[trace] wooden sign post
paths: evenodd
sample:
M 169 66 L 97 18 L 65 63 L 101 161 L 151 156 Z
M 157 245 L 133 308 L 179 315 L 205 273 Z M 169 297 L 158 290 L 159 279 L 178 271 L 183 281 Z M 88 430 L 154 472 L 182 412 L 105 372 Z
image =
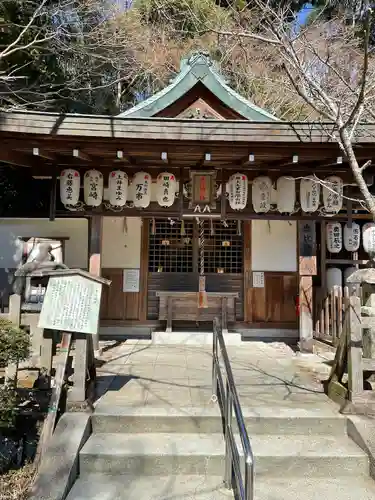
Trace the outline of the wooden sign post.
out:
M 54 429 L 67 368 L 70 349 L 74 335 L 76 343 L 73 387 L 68 394 L 68 401 L 84 403 L 87 398 L 87 374 L 89 373 L 90 382 L 94 382 L 95 376 L 95 363 L 93 349 L 92 336 L 97 334 L 101 298 L 102 284 L 110 285 L 110 281 L 78 269 L 64 269 L 53 271 L 37 271 L 37 275 L 49 276 L 48 284 L 39 318 L 38 328 L 42 329 L 55 330 L 63 332 L 60 354 L 47 417 L 45 420 L 37 453 L 38 462 L 43 455 Z
M 98 329 L 102 284 L 110 285 L 110 281 L 81 270 L 69 269 L 49 273 L 50 277 L 39 319 L 38 328 L 62 331 L 74 334 L 76 342 L 75 347 L 75 365 L 73 381 L 73 387 L 69 394 L 69 400 L 83 403 L 86 399 L 86 384 L 88 367 L 93 370 L 95 365 L 92 339 L 97 333 Z

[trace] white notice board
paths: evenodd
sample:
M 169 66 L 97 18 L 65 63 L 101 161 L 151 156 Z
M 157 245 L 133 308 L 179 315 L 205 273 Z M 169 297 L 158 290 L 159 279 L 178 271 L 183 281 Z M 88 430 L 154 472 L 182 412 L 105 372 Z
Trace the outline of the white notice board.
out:
M 264 272 L 253 272 L 253 287 L 256 288 L 264 288 Z
M 140 270 L 138 269 L 124 269 L 123 272 L 123 292 L 131 293 L 132 292 L 139 292 L 140 288 Z
M 98 330 L 98 326 L 101 296 L 102 284 L 80 276 L 60 276 L 58 277 L 50 277 L 39 318 L 38 328 L 40 328 L 88 334 L 96 334 Z

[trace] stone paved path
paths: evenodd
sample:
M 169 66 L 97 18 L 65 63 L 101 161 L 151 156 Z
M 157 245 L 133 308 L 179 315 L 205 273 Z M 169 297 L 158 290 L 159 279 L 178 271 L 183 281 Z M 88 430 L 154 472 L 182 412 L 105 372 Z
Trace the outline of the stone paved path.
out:
M 212 354 L 210 346 L 174 345 L 153 345 L 151 341 L 136 340 L 126 342 L 105 352 L 103 357 L 106 362 L 98 371 L 100 379 L 102 395 L 97 403 L 112 403 L 139 406 L 170 406 L 174 407 L 193 406 L 206 406 L 211 404 L 211 372 Z M 302 356 L 294 352 L 288 347 L 280 343 L 245 342 L 238 346 L 228 346 L 228 351 L 241 403 L 244 408 L 265 405 L 269 406 L 314 408 L 318 404 L 327 408 L 337 409 L 335 405 L 327 399 L 322 390 L 321 379 L 327 378 L 330 368 L 317 356 Z

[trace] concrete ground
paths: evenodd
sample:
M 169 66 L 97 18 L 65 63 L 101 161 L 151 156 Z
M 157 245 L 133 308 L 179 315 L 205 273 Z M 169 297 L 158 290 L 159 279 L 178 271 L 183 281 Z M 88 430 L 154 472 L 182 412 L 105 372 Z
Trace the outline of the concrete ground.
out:
M 132 340 L 110 348 L 103 353 L 104 365 L 98 369 L 99 383 L 99 398 L 95 404 L 100 405 L 110 403 L 138 406 L 193 407 L 206 407 L 212 405 L 211 373 L 212 361 L 212 350 L 210 345 L 196 346 L 180 344 L 176 345 L 154 345 L 149 340 Z M 289 347 L 281 343 L 245 342 L 239 345 L 227 347 L 241 404 L 245 408 L 252 408 L 265 405 L 270 406 L 313 409 L 318 407 L 337 408 L 324 394 L 320 380 L 328 378 L 330 368 L 325 359 L 316 355 L 303 355 L 296 353 Z

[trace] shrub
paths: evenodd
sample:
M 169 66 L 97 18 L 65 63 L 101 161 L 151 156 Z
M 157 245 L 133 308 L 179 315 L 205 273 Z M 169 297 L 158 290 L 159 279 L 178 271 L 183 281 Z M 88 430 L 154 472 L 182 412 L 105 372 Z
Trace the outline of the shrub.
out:
M 5 367 L 10 363 L 17 363 L 28 358 L 30 347 L 30 337 L 26 331 L 16 326 L 10 321 L 6 319 L 0 318 L 0 367 Z
M 15 387 L 12 385 L 5 384 L 0 387 L 0 428 L 12 428 L 15 422 L 17 410 L 17 397 Z
M 30 350 L 30 339 L 28 333 L 24 330 L 16 326 L 10 321 L 6 319 L 0 318 L 0 367 L 4 368 L 9 364 L 18 363 L 28 358 Z M 7 382 L 0 387 L 0 427 L 12 427 L 15 422 L 17 402 L 16 384 Z

